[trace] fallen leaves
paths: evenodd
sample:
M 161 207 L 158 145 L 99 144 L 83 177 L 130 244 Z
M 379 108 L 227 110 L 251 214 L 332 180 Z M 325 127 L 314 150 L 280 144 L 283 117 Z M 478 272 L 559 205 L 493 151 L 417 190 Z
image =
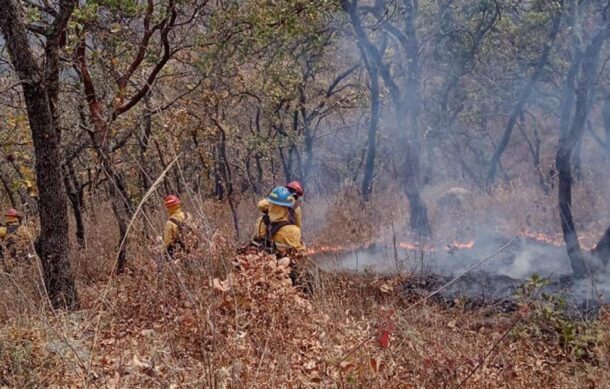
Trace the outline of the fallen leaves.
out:
M 379 315 L 378 328 L 378 334 L 377 338 L 379 345 L 383 348 L 388 348 L 390 341 L 390 337 L 396 326 L 395 324 L 394 317 L 395 312 L 392 310 L 382 310 Z
M 217 290 L 222 292 L 226 292 L 230 290 L 230 284 L 229 280 L 222 281 L 218 278 L 214 278 L 212 284 L 213 288 Z
M 175 269 L 183 285 L 173 281 L 179 278 L 171 274 L 161 281 L 159 273 L 145 272 L 120 282 L 108 297 L 115 309 L 88 315 L 100 320 L 100 331 L 81 344 L 91 345 L 90 385 L 104 387 L 154 387 L 163 386 L 230 387 L 255 386 L 278 387 L 332 387 L 336 386 L 381 387 L 433 387 L 452 386 L 469 373 L 505 329 L 508 316 L 486 317 L 474 311 L 453 310 L 430 304 L 405 313 L 399 295 L 404 279 L 327 275 L 321 289 L 312 297 L 305 296 L 292 286 L 290 277 L 291 259 L 251 253 L 232 257 L 230 265 L 215 273 L 185 273 L 179 268 Z M 574 364 L 564 358 L 561 350 L 538 339 L 516 335 L 487 360 L 467 383 L 474 388 L 492 387 L 499 382 L 508 387 L 585 387 L 593 382 L 600 386 L 609 381 L 607 356 L 601 347 L 598 365 L 588 363 Z M 14 327 L 0 326 L 0 377 L 13 377 L 16 370 L 11 358 L 24 355 L 18 362 L 36 377 L 36 386 L 76 386 L 84 381 L 78 366 L 66 364 L 66 356 L 48 352 L 48 337 L 41 329 Z M 69 335 L 75 339 L 93 335 L 90 322 L 84 318 Z M 477 332 L 468 330 L 485 318 L 485 329 Z M 600 322 L 610 324 L 607 315 Z M 57 328 L 66 329 L 61 321 Z
M 151 363 L 145 360 L 141 360 L 138 356 L 137 354 L 135 355 L 134 355 L 132 359 L 132 363 L 135 367 L 147 369 L 152 368 Z

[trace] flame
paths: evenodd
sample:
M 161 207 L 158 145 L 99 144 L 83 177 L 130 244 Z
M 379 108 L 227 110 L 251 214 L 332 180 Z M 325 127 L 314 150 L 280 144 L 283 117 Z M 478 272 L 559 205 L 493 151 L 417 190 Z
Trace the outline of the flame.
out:
M 362 250 L 370 247 L 373 243 L 369 243 L 360 246 L 338 245 L 326 245 L 306 248 L 305 253 L 306 255 L 325 254 L 334 254 Z M 434 246 L 413 242 L 403 241 L 401 242 L 397 242 L 396 246 L 401 249 L 408 250 L 419 250 L 427 252 L 432 252 L 436 250 Z M 456 242 L 449 243 L 445 248 L 445 250 L 451 252 L 460 249 L 472 249 L 475 243 L 474 241 L 464 242 Z
M 429 251 L 433 251 L 433 247 L 416 243 L 408 242 L 402 241 L 404 242 L 399 242 L 397 243 L 397 247 L 408 250 L 418 250 Z
M 348 246 L 338 246 L 322 245 L 324 246 L 309 247 L 305 249 L 305 255 L 324 254 L 329 254 L 342 252 L 349 251 L 349 250 Z
M 518 235 L 524 238 L 526 238 L 549 245 L 558 247 L 562 247 L 565 245 L 562 234 L 547 234 L 536 232 L 526 230 L 519 233 Z M 592 243 L 592 239 L 588 236 L 579 236 L 579 242 L 581 246 L 584 250 L 590 251 L 595 247 L 595 243 Z
M 470 241 L 468 242 L 463 242 L 465 243 L 458 242 L 454 242 L 448 245 L 447 247 L 451 249 L 471 249 L 474 247 L 475 241 Z
M 312 247 L 308 247 L 305 251 L 305 255 L 346 253 L 346 252 L 362 250 L 370 247 L 373 243 L 370 242 L 362 245 L 325 245 Z M 518 236 L 545 244 L 557 247 L 564 247 L 563 235 L 559 234 L 548 234 L 526 230 L 518 233 Z M 397 248 L 407 250 L 431 252 L 437 251 L 432 245 L 406 241 L 396 242 Z M 474 240 L 470 241 L 464 242 L 455 241 L 448 244 L 443 249 L 448 252 L 454 252 L 457 250 L 469 250 L 473 248 L 475 244 Z M 581 246 L 584 250 L 591 250 L 595 245 L 590 243 L 591 239 L 582 235 L 579 239 Z
M 563 238 L 559 235 L 555 234 L 555 235 L 544 234 L 544 233 L 528 231 L 521 231 L 518 235 L 521 237 L 526 238 L 533 240 L 550 245 L 559 247 L 564 245 Z

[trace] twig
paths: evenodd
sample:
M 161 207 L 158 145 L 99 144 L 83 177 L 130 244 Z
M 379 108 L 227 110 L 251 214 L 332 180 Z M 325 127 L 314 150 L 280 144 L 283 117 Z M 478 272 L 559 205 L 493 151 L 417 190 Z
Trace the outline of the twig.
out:
M 157 188 L 164 179 L 166 175 L 173 166 L 178 160 L 181 155 L 180 153 L 172 162 L 170 162 L 163 172 L 159 176 L 156 181 L 152 184 L 150 188 L 143 197 L 138 206 L 134 212 L 132 217 L 128 225 L 125 233 L 123 237 L 120 245 L 115 259 L 115 265 L 113 266 L 113 270 L 118 262 L 120 254 L 123 248 L 130 230 L 139 212 L 142 208 L 145 202 L 155 193 Z
M 504 334 L 499 338 L 475 367 L 469 374 L 468 376 L 464 378 L 461 382 L 460 381 L 454 389 L 460 389 L 474 374 L 483 364 L 492 353 L 502 342 L 510 333 L 515 327 L 524 317 L 520 315 L 516 320 L 514 320 L 512 324 Z
M 435 295 L 439 293 L 454 283 L 459 279 L 477 267 L 490 260 L 496 256 L 510 246 L 516 240 L 517 236 L 515 236 L 507 243 L 492 254 L 474 264 L 460 273 L 451 280 L 442 286 L 425 297 L 421 299 L 414 303 L 405 310 L 406 313 L 416 306 L 428 300 Z
M 116 256 L 108 282 L 100 298 L 100 303 L 104 302 L 109 292 L 112 279 L 112 273 L 114 273 L 115 266 L 117 265 L 120 253 L 124 245 L 130 230 L 137 216 L 143 205 L 152 195 L 163 180 L 168 172 L 181 155 L 178 155 L 166 168 L 160 175 L 143 197 L 135 211 L 129 223 L 124 236 L 123 237 Z M 91 351 L 88 367 L 88 370 L 92 367 L 95 351 L 95 344 L 97 343 L 101 321 L 102 315 L 100 314 L 97 321 L 90 351 Z
M 261 367 L 266 353 L 268 348 L 268 344 L 271 334 L 270 332 L 269 332 L 265 341 L 265 344 L 258 364 L 257 369 L 255 374 L 258 375 L 259 372 Z M 273 320 L 275 316 L 272 316 L 271 325 L 270 327 L 273 328 L 274 320 Z
M 510 241 L 500 248 L 495 252 L 471 266 L 456 276 L 451 280 L 442 286 L 425 297 L 419 300 L 408 307 L 404 312 L 409 312 L 413 308 L 418 305 L 426 301 L 446 288 L 451 285 L 466 274 L 474 269 L 479 266 L 493 258 L 512 244 L 516 240 L 517 236 L 514 236 Z M 343 362 L 354 352 L 361 347 L 368 341 L 373 338 L 375 334 L 371 333 L 363 340 L 357 345 L 347 352 L 345 356 L 337 363 L 333 366 L 335 367 L 339 366 Z

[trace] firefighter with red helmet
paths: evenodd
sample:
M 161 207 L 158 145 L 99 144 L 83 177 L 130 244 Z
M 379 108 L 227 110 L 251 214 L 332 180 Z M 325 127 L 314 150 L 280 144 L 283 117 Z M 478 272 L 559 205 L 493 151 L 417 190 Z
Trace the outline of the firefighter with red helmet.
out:
M 302 228 L 302 213 L 300 205 L 301 200 L 304 195 L 304 191 L 303 187 L 299 181 L 292 181 L 285 186 L 291 193 L 296 200 L 296 204 L 294 205 L 295 213 L 295 224 L 300 228 Z
M 171 194 L 164 198 L 164 203 L 168 216 L 167 220 L 164 227 L 163 240 L 164 247 L 171 258 L 173 258 L 178 250 L 185 250 L 184 232 L 185 224 L 189 215 L 182 210 L 182 204 L 180 198 L 176 195 Z
M 22 225 L 22 216 L 17 210 L 10 208 L 4 213 L 4 225 L 0 227 L 0 259 L 2 259 L 4 271 L 10 271 L 17 262 L 27 259 L 30 255 L 32 244 L 32 240 L 30 235 L 25 226 Z

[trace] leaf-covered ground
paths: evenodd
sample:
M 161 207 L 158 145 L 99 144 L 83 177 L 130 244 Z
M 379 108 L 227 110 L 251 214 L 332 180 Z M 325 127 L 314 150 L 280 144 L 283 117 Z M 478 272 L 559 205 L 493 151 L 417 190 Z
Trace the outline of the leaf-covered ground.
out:
M 429 301 L 413 306 L 422 296 L 404 296 L 402 284 L 410 282 L 408 278 L 381 279 L 371 275 L 323 275 L 315 279 L 316 289 L 312 295 L 302 293 L 291 285 L 288 259 L 279 260 L 263 255 L 244 254 L 225 262 L 219 260 L 214 269 L 197 262 L 180 262 L 159 268 L 149 263 L 137 264 L 138 271 L 111 281 L 81 287 L 82 310 L 71 314 L 46 312 L 15 316 L 0 327 L 0 385 L 12 387 L 45 386 L 144 387 L 426 387 L 524 387 L 607 387 L 610 383 L 610 317 L 603 311 L 597 321 L 587 326 L 586 338 L 581 326 L 570 339 L 530 306 L 509 314 L 490 314 L 488 309 L 473 311 L 456 306 L 448 308 Z

